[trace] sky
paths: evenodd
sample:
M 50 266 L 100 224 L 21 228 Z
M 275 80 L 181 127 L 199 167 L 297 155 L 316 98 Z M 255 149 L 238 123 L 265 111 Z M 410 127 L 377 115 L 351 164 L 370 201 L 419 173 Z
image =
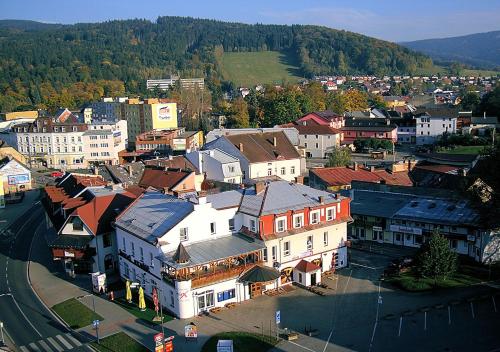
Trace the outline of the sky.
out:
M 274 24 L 310 24 L 351 31 L 378 38 L 396 42 L 455 36 L 496 30 L 500 30 L 500 0 L 317 0 L 254 0 L 248 1 L 192 0 L 38 0 L 0 0 L 0 19 L 26 19 L 44 22 L 69 24 L 81 22 L 99 22 L 115 19 L 145 18 L 154 21 L 159 16 L 186 16 L 236 22 Z

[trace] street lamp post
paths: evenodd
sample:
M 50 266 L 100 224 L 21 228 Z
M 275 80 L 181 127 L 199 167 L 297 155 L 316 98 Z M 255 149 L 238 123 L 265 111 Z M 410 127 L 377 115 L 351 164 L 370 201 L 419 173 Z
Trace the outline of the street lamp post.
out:
M 94 321 L 95 323 L 96 336 L 97 344 L 99 344 L 99 331 L 98 333 L 99 325 L 99 321 L 98 319 Z M 95 299 L 94 295 L 92 295 L 92 299 L 94 315 L 96 315 L 95 303 Z

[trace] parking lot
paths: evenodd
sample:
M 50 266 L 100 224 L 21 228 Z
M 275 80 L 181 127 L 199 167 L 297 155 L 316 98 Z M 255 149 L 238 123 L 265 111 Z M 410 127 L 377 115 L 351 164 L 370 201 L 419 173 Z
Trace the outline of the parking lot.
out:
M 422 293 L 408 293 L 386 286 L 380 279 L 380 275 L 392 258 L 387 256 L 352 250 L 350 267 L 342 269 L 336 277 L 322 281 L 330 287 L 322 297 L 300 288 L 286 294 L 274 297 L 265 296 L 244 302 L 233 309 L 195 319 L 203 332 L 209 334 L 221 331 L 247 331 L 276 335 L 274 312 L 280 309 L 281 315 L 280 332 L 285 328 L 300 333 L 299 339 L 291 342 L 282 341 L 274 351 L 308 351 L 312 352 L 341 351 L 493 351 L 500 348 L 500 335 L 497 330 L 500 325 L 500 314 L 496 311 L 500 300 L 496 290 L 482 285 L 464 288 Z M 306 336 L 306 330 L 313 330 L 313 336 Z

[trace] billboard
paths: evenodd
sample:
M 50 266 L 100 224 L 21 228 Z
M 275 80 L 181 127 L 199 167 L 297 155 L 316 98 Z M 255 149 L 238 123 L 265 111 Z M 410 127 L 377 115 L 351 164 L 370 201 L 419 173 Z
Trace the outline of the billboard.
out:
M 168 128 L 177 128 L 177 103 L 161 103 L 159 104 L 152 104 L 151 108 L 153 128 L 157 129 Z
M 28 174 L 20 174 L 16 175 L 9 175 L 8 178 L 8 184 L 10 185 L 14 185 L 21 184 L 30 183 L 30 175 Z

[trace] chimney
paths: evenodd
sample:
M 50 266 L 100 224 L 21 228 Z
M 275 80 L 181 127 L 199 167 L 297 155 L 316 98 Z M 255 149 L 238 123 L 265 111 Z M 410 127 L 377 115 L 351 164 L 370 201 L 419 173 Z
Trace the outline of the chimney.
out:
M 273 137 L 273 146 L 276 147 L 277 145 L 277 138 L 275 137 Z
M 359 163 L 355 162 L 353 164 L 353 170 L 356 171 L 358 170 L 358 164 Z
M 319 200 L 320 204 L 324 204 L 324 196 L 319 196 Z
M 371 165 L 373 166 L 370 166 L 370 172 L 372 172 L 372 174 L 375 170 L 375 166 Z
M 94 175 L 99 175 L 99 171 L 97 166 L 95 166 L 94 169 Z
M 128 168 L 128 173 L 131 178 L 133 174 L 133 169 L 131 165 L 129 163 Z
M 169 155 L 168 158 L 168 160 L 173 160 L 173 155 Z
M 458 170 L 459 177 L 460 176 L 464 177 L 466 176 L 466 172 L 465 168 L 462 168 Z
M 242 153 L 243 151 L 243 143 L 239 143 L 239 149 Z
M 263 191 L 266 187 L 266 184 L 263 182 L 258 182 L 255 184 L 255 188 L 256 194 L 258 194 Z
M 298 184 L 304 184 L 304 177 L 302 176 L 298 176 L 295 178 L 295 182 Z
M 387 125 L 389 126 L 391 122 L 390 119 L 387 119 L 386 122 Z

